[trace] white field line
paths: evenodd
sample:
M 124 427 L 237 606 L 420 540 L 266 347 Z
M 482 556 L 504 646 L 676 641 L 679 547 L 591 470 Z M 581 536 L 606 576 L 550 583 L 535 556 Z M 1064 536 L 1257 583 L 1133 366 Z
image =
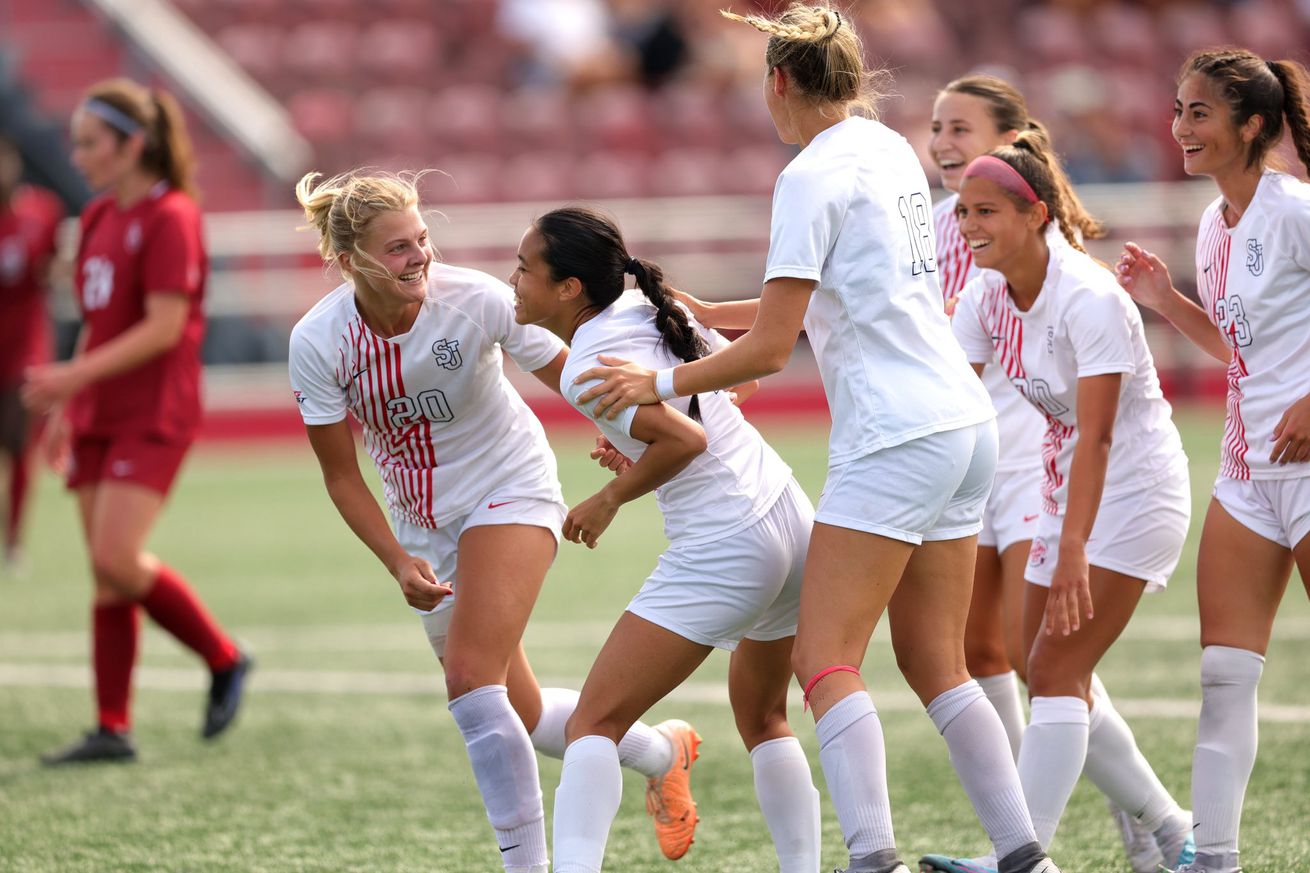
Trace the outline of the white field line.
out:
M 325 626 L 245 626 L 237 629 L 238 638 L 249 643 L 259 653 L 292 653 L 405 652 L 425 649 L 425 637 L 419 622 L 408 624 L 402 621 L 385 624 Z M 539 650 L 598 650 L 608 636 L 613 625 L 611 621 L 567 621 L 533 620 L 528 625 L 525 641 L 529 653 Z M 89 639 L 84 631 L 33 632 L 0 628 L 0 658 L 85 657 L 89 650 Z M 1172 642 L 1199 645 L 1199 621 L 1193 616 L 1142 616 L 1130 623 L 1121 640 Z M 1275 622 L 1274 640 L 1299 641 L 1310 640 L 1310 616 L 1288 616 Z M 170 646 L 172 639 L 152 628 L 146 630 L 147 647 Z M 874 645 L 890 645 L 884 621 L 873 638 Z M 1191 650 L 1199 658 L 1199 648 Z
M 438 667 L 434 664 L 432 673 L 372 671 L 258 669 L 252 677 L 252 689 L 261 694 L 421 695 L 432 697 L 435 703 L 445 699 Z M 0 687 L 88 689 L 91 676 L 86 665 L 17 664 L 0 662 Z M 1196 699 L 1137 699 L 1115 696 L 1116 707 L 1127 717 L 1196 720 L 1201 703 Z M 135 686 L 142 689 L 201 693 L 204 682 L 202 672 L 194 668 L 143 667 L 136 670 Z M 666 698 L 673 703 L 728 705 L 727 685 L 723 682 L 687 682 Z M 1260 719 L 1266 722 L 1310 724 L 1310 706 L 1260 704 Z M 877 708 L 890 712 L 909 712 L 923 709 L 915 696 L 905 691 L 874 691 Z M 581 676 L 568 679 L 543 679 L 543 684 L 576 688 L 581 687 Z M 793 707 L 801 706 L 800 693 L 794 688 L 790 700 Z

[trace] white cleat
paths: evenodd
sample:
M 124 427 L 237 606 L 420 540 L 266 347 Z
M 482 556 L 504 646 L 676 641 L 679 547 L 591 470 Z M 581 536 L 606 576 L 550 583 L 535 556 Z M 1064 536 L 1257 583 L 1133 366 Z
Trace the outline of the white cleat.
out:
M 1164 865 L 1165 860 L 1152 833 L 1141 825 L 1135 818 L 1107 799 L 1108 808 L 1123 842 L 1125 854 L 1130 863 L 1133 873 L 1157 873 Z

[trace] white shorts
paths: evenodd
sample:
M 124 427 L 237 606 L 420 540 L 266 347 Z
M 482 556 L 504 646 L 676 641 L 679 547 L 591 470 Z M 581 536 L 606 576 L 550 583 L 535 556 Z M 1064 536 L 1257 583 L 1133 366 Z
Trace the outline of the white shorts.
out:
M 953 540 L 980 532 L 984 507 L 993 485 L 998 448 L 997 426 L 994 421 L 931 434 L 830 467 L 816 514 L 816 521 L 839 527 L 867 532 L 917 545 L 924 541 Z
M 1031 469 L 997 472 L 991 494 L 984 509 L 983 524 L 978 541 L 979 546 L 993 548 L 1002 553 L 1012 545 L 1032 539 L 1036 531 L 1037 521 L 1041 514 L 1041 488 L 1043 473 L 1040 467 Z
M 1184 470 L 1145 490 L 1103 498 L 1086 548 L 1089 565 L 1146 581 L 1146 594 L 1163 590 L 1180 559 L 1190 522 L 1191 497 L 1189 476 Z M 1044 587 L 1050 587 L 1057 560 L 1064 517 L 1043 512 L 1038 522 L 1025 574 L 1028 582 Z
M 763 518 L 752 525 L 721 540 L 682 548 L 674 544 L 661 555 L 656 568 L 627 607 L 627 611 L 696 643 L 733 651 L 743 637 L 763 641 L 782 639 L 796 634 L 802 577 L 814 513 L 807 496 L 793 478 Z
M 1212 494 L 1226 512 L 1244 526 L 1263 537 L 1289 549 L 1299 544 L 1310 531 L 1310 476 L 1284 479 L 1237 480 L 1220 476 L 1216 481 Z
M 455 589 L 455 593 L 442 599 L 434 609 L 426 612 L 413 608 L 420 617 L 429 641 L 438 658 L 443 657 L 449 627 L 458 591 L 457 582 L 458 542 L 464 532 L 477 526 L 520 524 L 549 529 L 559 543 L 567 508 L 563 503 L 532 498 L 517 498 L 507 494 L 487 497 L 473 512 L 439 528 L 425 528 L 402 521 L 393 521 L 396 537 L 406 551 L 429 561 L 438 579 Z

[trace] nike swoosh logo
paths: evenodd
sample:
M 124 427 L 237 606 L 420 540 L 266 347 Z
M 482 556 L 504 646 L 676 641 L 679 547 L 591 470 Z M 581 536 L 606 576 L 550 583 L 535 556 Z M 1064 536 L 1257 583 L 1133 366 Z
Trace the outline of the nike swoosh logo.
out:
M 522 844 L 517 844 L 507 847 L 500 847 L 500 851 L 502 854 L 511 850 L 518 848 Z
M 371 368 L 367 366 L 354 373 L 351 377 L 351 382 L 356 380 Z
M 1034 514 L 1035 515 L 1027 515 L 1023 516 L 1023 522 L 1025 523 L 1030 522 L 1038 518 L 1038 515 Z
M 500 503 L 492 502 L 487 503 L 487 509 L 494 509 L 506 505 L 517 502 L 516 500 L 507 500 L 509 501 L 498 502 Z
M 1204 267 L 1203 272 L 1204 273 L 1208 273 L 1210 270 L 1212 265 L 1208 265 Z
M 683 765 L 681 769 L 688 770 L 691 762 L 691 751 L 685 737 L 682 741 L 683 749 Z

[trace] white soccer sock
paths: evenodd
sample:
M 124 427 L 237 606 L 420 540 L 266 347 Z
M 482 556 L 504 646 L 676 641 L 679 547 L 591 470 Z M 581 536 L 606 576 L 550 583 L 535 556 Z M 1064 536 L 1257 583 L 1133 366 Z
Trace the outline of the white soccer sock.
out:
M 813 783 L 809 763 L 798 740 L 790 736 L 759 743 L 750 753 L 754 774 L 756 795 L 775 846 L 781 873 L 815 873 L 820 862 L 820 827 L 819 794 Z
M 526 729 L 510 705 L 506 686 L 491 685 L 476 689 L 449 702 L 448 706 L 464 739 L 474 774 L 490 821 L 496 833 L 506 870 L 530 870 L 548 864 L 544 827 L 544 814 L 536 759 Z
M 1002 723 L 977 681 L 971 680 L 941 694 L 928 705 L 927 712 L 947 743 L 951 760 L 961 782 L 1000 859 L 1037 840 Z
M 1025 733 L 1018 764 L 1018 771 L 1038 840 L 1044 848 L 1049 848 L 1065 808 L 1083 768 L 1088 743 L 1089 715 L 1086 702 L 1079 697 L 1034 697 L 1031 701 L 1031 718 Z
M 556 791 L 553 828 L 553 844 L 556 858 L 554 870 L 558 873 L 598 873 L 602 866 L 609 830 L 621 803 L 622 777 L 616 744 L 606 738 L 589 734 L 571 743 L 565 753 L 560 785 Z
M 1235 865 L 1242 808 L 1258 745 L 1257 690 L 1265 658 L 1248 650 L 1217 645 L 1204 647 L 1201 659 L 1202 702 L 1192 774 L 1193 815 L 1198 854 L 1213 856 L 1232 856 Z
M 1022 737 L 1025 725 L 1025 720 L 1017 675 L 1013 670 L 1002 674 L 975 678 L 1000 718 L 1008 740 L 1013 760 L 1017 761 Z
M 542 687 L 541 692 L 542 713 L 530 736 L 534 747 L 541 754 L 557 759 L 562 759 L 566 749 L 565 726 L 577 705 L 580 693 L 571 689 Z M 648 778 L 655 778 L 664 774 L 673 763 L 673 749 L 667 738 L 639 720 L 628 731 L 618 744 L 620 764 L 636 771 Z
M 820 758 L 826 781 L 851 855 L 857 857 L 895 847 L 887 784 L 885 750 L 883 732 L 873 702 L 866 691 L 852 693 L 837 703 L 817 722 L 816 730 L 820 745 Z
M 1139 749 L 1130 728 L 1115 708 L 1103 686 L 1098 681 L 1093 683 L 1093 703 L 1089 718 L 1089 736 L 1084 773 L 1116 806 L 1135 818 L 1145 829 L 1154 832 L 1166 829 L 1165 842 L 1182 844 L 1191 825 L 1190 820 L 1164 786 Z M 1166 857 L 1166 861 L 1172 864 L 1175 859 Z

